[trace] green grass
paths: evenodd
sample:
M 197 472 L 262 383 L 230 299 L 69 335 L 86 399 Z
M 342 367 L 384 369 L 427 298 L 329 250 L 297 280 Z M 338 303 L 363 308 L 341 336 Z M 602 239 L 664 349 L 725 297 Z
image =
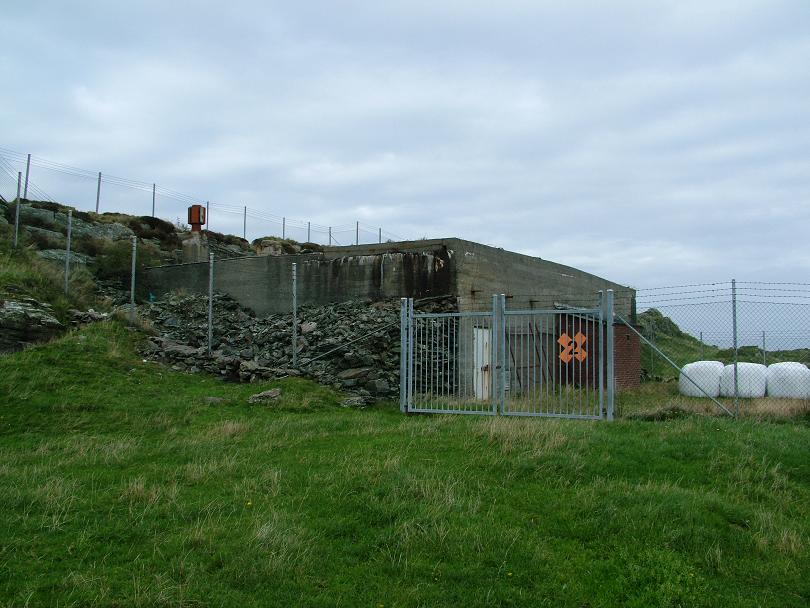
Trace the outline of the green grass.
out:
M 771 423 L 688 415 L 661 422 L 627 420 L 611 423 L 454 416 L 403 416 L 391 405 L 358 411 L 339 408 L 341 396 L 300 379 L 250 386 L 172 372 L 136 357 L 137 335 L 112 322 L 88 327 L 52 343 L 0 358 L 0 605 L 9 606 L 621 606 L 807 606 L 810 596 L 810 426 L 800 422 Z M 277 406 L 249 406 L 247 395 L 278 385 L 284 393 Z M 205 396 L 222 396 L 224 403 L 206 404 Z
M 680 367 L 699 360 L 714 360 L 729 364 L 733 363 L 734 357 L 733 349 L 722 349 L 712 345 L 703 343 L 699 339 L 676 329 L 670 333 L 660 332 L 653 333 L 643 332 L 656 346 Z M 640 360 L 643 378 L 647 380 L 666 381 L 677 379 L 680 372 L 642 340 Z M 798 349 L 796 350 L 768 351 L 764 355 L 766 364 L 788 361 L 793 361 L 810 364 L 810 349 Z M 741 345 L 738 350 L 738 362 L 763 363 L 763 353 L 759 346 Z
M 721 416 L 730 414 L 722 411 L 711 399 L 700 397 L 687 397 L 680 394 L 677 381 L 668 382 L 645 382 L 635 389 L 618 392 L 616 396 L 615 410 L 617 415 L 628 418 L 651 420 L 658 420 L 692 414 Z M 739 417 L 757 420 L 776 422 L 785 422 L 789 421 L 810 423 L 810 400 L 765 397 L 753 399 L 739 398 Z M 731 413 L 738 412 L 733 398 L 718 397 L 718 401 Z
M 0 299 L 12 299 L 26 297 L 50 304 L 53 308 L 55 316 L 64 323 L 68 318 L 67 311 L 71 308 L 83 308 L 94 303 L 93 294 L 94 284 L 88 272 L 83 269 L 73 269 L 71 273 L 69 295 L 64 294 L 64 268 L 52 262 L 38 258 L 33 250 L 22 246 L 17 250 L 13 249 L 10 242 L 0 238 Z

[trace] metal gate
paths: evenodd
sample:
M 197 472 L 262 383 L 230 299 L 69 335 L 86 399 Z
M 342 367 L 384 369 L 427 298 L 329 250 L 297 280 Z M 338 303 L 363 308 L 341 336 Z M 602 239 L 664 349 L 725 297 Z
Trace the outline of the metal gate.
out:
M 491 311 L 480 312 L 415 313 L 413 299 L 403 299 L 401 313 L 400 406 L 404 413 L 451 413 L 489 415 L 538 416 L 589 419 L 613 419 L 613 291 L 600 292 L 599 304 L 594 308 L 575 308 L 536 310 L 506 310 L 505 295 L 493 295 Z

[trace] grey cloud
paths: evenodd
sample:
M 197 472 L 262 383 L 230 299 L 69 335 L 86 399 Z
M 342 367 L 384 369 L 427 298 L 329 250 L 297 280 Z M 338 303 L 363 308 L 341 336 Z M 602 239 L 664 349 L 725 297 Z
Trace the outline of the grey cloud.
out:
M 777 280 L 807 273 L 810 263 L 802 245 L 810 214 L 810 103 L 809 5 L 800 1 L 620 3 L 506 1 L 498 4 L 449 0 L 444 2 L 178 3 L 28 3 L 7 10 L 7 43 L 0 53 L 0 75 L 5 83 L 20 83 L 19 94 L 0 98 L 1 146 L 86 168 L 158 183 L 200 198 L 335 226 L 360 220 L 406 237 L 459 236 L 571 264 L 635 285 L 740 277 Z M 85 204 L 93 200 L 93 184 L 40 173 L 41 186 L 55 197 Z M 106 190 L 111 206 L 146 205 L 141 194 Z M 214 229 L 242 230 L 239 213 L 214 215 Z M 183 203 L 159 201 L 166 217 L 183 217 Z M 253 237 L 273 227 L 257 219 L 248 227 Z

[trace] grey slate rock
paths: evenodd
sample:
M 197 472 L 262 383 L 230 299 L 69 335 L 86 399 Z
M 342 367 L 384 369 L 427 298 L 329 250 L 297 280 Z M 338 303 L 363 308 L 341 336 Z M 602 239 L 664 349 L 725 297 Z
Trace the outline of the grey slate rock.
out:
M 48 305 L 29 298 L 18 300 L 0 300 L 0 352 L 8 352 L 22 349 L 27 345 L 50 339 L 58 335 L 64 330 L 64 326 L 54 317 L 52 308 Z
M 253 404 L 268 403 L 277 401 L 281 396 L 281 388 L 275 388 L 252 395 L 248 399 L 248 403 Z

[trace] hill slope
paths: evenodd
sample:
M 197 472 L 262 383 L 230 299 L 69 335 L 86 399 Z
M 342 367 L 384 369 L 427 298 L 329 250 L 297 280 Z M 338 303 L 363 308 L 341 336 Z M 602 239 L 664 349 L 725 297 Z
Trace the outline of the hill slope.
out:
M 141 360 L 136 353 L 138 335 L 109 321 L 75 331 L 54 342 L 0 358 L 0 605 L 31 605 L 416 606 L 420 605 L 689 606 L 806 606 L 810 600 L 810 426 L 798 424 L 776 424 L 693 417 L 659 423 L 637 422 L 596 423 L 498 418 L 403 416 L 393 407 L 357 410 L 339 408 L 336 394 L 300 379 L 253 385 L 226 384 L 212 378 L 180 374 Z M 246 396 L 270 386 L 282 388 L 281 401 L 268 407 L 247 405 Z

